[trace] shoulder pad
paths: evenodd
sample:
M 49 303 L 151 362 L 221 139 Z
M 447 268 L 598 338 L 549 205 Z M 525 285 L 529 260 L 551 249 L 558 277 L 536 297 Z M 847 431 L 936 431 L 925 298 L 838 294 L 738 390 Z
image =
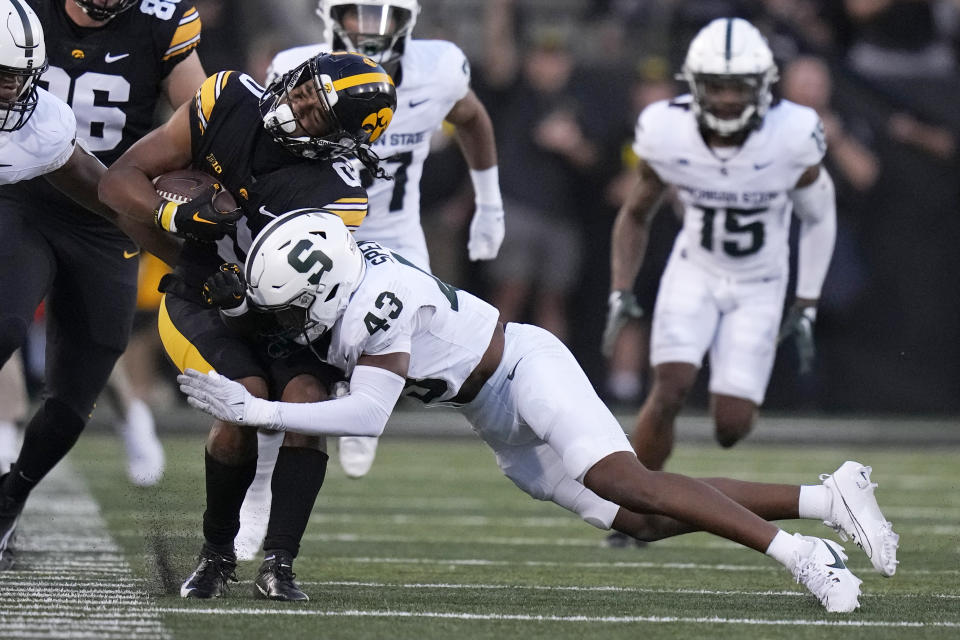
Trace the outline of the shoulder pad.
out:
M 442 40 L 414 40 L 409 42 L 403 57 L 404 78 L 413 73 L 419 79 L 416 84 L 431 83 L 442 96 L 448 96 L 456 101 L 462 98 L 469 89 L 471 78 L 471 70 L 469 62 L 462 50 L 456 44 Z
M 633 150 L 639 158 L 650 159 L 658 156 L 664 151 L 664 147 L 673 133 L 675 126 L 674 122 L 678 114 L 685 117 L 689 109 L 683 108 L 684 103 L 676 99 L 658 101 L 650 104 L 640 114 L 637 121 Z
M 227 100 L 236 100 L 238 96 L 250 95 L 259 101 L 264 89 L 250 77 L 246 74 L 234 71 L 222 71 L 207 78 L 196 92 L 193 101 L 194 110 L 202 133 L 206 128 L 213 111 L 218 102 L 225 93 L 229 92 L 231 97 Z
M 266 74 L 265 83 L 268 85 L 276 81 L 280 76 L 296 67 L 310 58 L 324 51 L 330 50 L 330 46 L 325 43 L 319 43 L 319 44 L 300 46 L 280 51 L 275 55 L 268 68 Z
M 201 24 L 200 15 L 195 6 L 189 6 L 180 16 L 168 46 L 162 57 L 163 62 L 180 56 L 198 46 L 201 36 Z
M 827 149 L 823 124 L 815 110 L 786 100 L 782 100 L 766 114 L 778 128 L 776 136 L 784 141 L 784 149 L 792 163 L 804 168 L 821 163 Z

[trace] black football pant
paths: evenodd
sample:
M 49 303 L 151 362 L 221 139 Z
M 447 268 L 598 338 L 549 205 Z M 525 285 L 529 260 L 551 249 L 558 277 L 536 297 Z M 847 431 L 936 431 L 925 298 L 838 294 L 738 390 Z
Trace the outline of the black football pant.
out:
M 124 234 L 107 222 L 62 197 L 42 197 L 42 191 L 19 185 L 0 186 L 0 363 L 5 362 L 17 348 L 22 346 L 38 305 L 44 300 L 47 337 L 45 371 L 47 396 L 77 415 L 85 424 L 119 356 L 126 347 L 135 309 L 138 264 L 137 247 Z

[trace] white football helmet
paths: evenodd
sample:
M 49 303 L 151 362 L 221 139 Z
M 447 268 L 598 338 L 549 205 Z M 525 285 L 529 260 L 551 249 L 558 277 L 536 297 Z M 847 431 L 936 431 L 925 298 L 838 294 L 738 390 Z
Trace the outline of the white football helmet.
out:
M 771 50 L 762 34 L 748 21 L 738 18 L 720 18 L 711 22 L 698 33 L 691 42 L 678 80 L 686 81 L 693 98 L 693 110 L 701 126 L 723 136 L 730 136 L 759 126 L 772 101 L 771 86 L 778 80 L 778 73 Z
M 245 265 L 248 300 L 258 309 L 273 315 L 280 327 L 301 344 L 309 344 L 331 328 L 343 311 L 365 272 L 365 262 L 351 233 L 338 216 L 322 209 L 302 209 L 283 214 L 266 226 L 255 238 Z
M 325 41 L 333 44 L 335 50 L 356 51 L 373 59 L 385 67 L 389 63 L 394 67 L 403 53 L 407 41 L 415 25 L 420 6 L 417 0 L 366 0 L 362 1 L 330 0 L 320 0 L 316 13 L 324 20 L 325 29 L 324 33 Z M 388 72 L 394 72 L 395 68 L 387 67 Z
M 29 119 L 38 103 L 37 82 L 47 67 L 43 30 L 39 20 L 31 8 L 22 0 L 0 0 L 0 131 L 13 131 L 22 127 Z

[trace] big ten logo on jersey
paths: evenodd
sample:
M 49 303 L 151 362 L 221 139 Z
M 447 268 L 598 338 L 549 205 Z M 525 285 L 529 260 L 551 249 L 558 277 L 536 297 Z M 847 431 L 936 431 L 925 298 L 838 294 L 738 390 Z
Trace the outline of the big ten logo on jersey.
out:
M 182 0 L 143 0 L 140 6 L 140 11 L 145 14 L 154 16 L 161 20 L 168 20 L 172 18 L 176 11 L 176 6 Z
M 392 260 L 390 252 L 377 242 L 371 241 L 358 241 L 358 247 L 366 261 L 373 265 L 381 264 Z
M 109 151 L 121 142 L 127 115 L 119 106 L 108 106 L 103 103 L 124 104 L 129 100 L 131 85 L 123 76 L 86 71 L 74 79 L 62 68 L 51 65 L 41 78 L 41 82 L 50 93 L 70 105 L 76 117 L 78 133 L 88 149 L 93 152 Z

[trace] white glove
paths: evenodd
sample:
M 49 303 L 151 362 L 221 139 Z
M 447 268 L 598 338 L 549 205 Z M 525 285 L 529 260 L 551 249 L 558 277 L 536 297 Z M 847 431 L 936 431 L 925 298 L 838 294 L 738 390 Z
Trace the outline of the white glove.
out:
M 792 306 L 782 322 L 778 337 L 778 344 L 792 337 L 795 343 L 799 365 L 799 373 L 804 376 L 812 371 L 815 355 L 815 346 L 813 334 L 813 330 L 816 318 L 816 308 L 812 306 L 799 307 Z
M 608 358 L 612 356 L 615 348 L 617 337 L 624 326 L 632 319 L 639 319 L 643 317 L 644 311 L 637 301 L 634 293 L 626 290 L 617 290 L 610 293 L 608 300 L 608 314 L 602 338 L 601 353 Z
M 252 396 L 244 386 L 213 371 L 206 375 L 194 369 L 187 369 L 177 378 L 181 391 L 188 396 L 187 400 L 190 405 L 202 410 L 218 419 L 235 424 L 254 426 L 283 431 L 282 425 L 273 403 Z
M 503 205 L 478 204 L 472 219 L 469 230 L 468 252 L 470 261 L 495 259 L 505 234 Z

